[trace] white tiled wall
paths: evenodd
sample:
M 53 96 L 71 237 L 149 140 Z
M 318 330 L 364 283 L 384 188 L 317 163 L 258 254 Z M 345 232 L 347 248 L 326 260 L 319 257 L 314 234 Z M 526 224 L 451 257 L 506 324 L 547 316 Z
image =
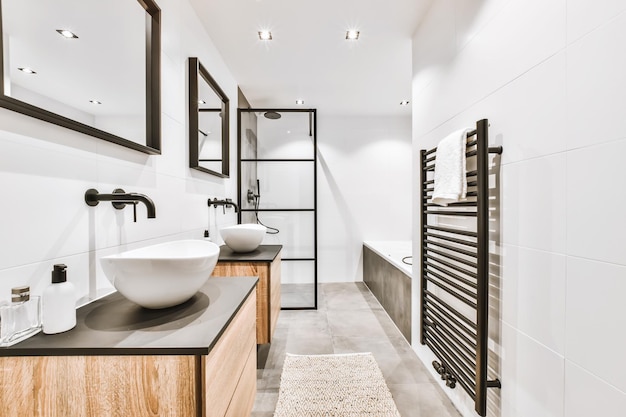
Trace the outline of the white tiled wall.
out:
M 502 391 L 491 390 L 489 415 L 497 417 L 623 415 L 626 402 L 625 316 L 623 296 L 626 292 L 626 257 L 622 242 L 626 229 L 623 213 L 626 199 L 623 183 L 626 178 L 626 105 L 626 2 L 615 0 L 592 2 L 581 0 L 528 1 L 518 0 L 436 0 L 413 38 L 413 155 L 416 162 L 419 149 L 433 147 L 445 134 L 483 118 L 490 119 L 490 143 L 504 145 L 499 177 L 500 215 L 500 239 L 493 251 L 500 255 L 499 274 L 491 283 L 498 288 L 500 319 L 491 343 L 502 383 Z M 472 403 L 462 390 L 445 389 L 465 417 L 475 415 Z M 414 164 L 413 200 L 419 199 L 418 164 Z M 425 361 L 430 359 L 428 351 L 419 345 L 414 348 Z M 419 323 L 419 311 L 413 312 L 416 333 Z M 414 286 L 414 298 L 416 306 L 420 290 Z M 413 219 L 418 219 L 419 206 L 414 206 Z M 418 236 L 418 223 L 413 221 L 414 236 Z
M 623 415 L 623 410 L 626 409 L 626 398 L 623 392 L 614 387 L 608 385 L 598 377 L 578 366 L 566 360 L 565 376 L 566 375 L 565 407 L 564 412 L 567 417 L 605 416 L 618 417 Z
M 411 186 L 411 125 L 410 116 L 348 116 L 327 115 L 321 110 L 318 115 L 318 213 L 319 281 L 362 281 L 362 245 L 365 240 L 411 240 L 411 196 L 409 191 Z
M 623 98 L 626 93 L 626 84 L 621 81 L 626 70 L 626 55 L 624 51 L 624 27 L 626 23 L 626 14 L 623 12 L 587 34 L 569 44 L 567 50 L 568 123 L 566 127 L 568 149 L 572 149 L 624 138 L 626 123 L 622 110 L 623 106 Z
M 548 417 L 563 416 L 563 403 L 564 387 L 563 383 L 564 365 L 562 357 L 522 332 L 503 323 L 502 328 L 501 372 L 499 376 L 502 382 L 502 388 L 500 409 L 502 416 L 529 416 Z
M 601 378 L 623 392 L 626 392 L 626 375 L 623 354 L 626 349 L 626 332 L 622 331 L 626 325 L 626 306 L 622 296 L 626 290 L 626 267 L 622 265 L 612 264 L 570 256 L 567 265 L 566 350 L 566 359 L 583 368 L 587 371 Z
M 78 287 L 80 297 L 94 297 L 111 289 L 100 268 L 98 257 L 147 244 L 184 238 L 201 238 L 208 223 L 207 198 L 214 197 L 236 199 L 236 152 L 231 152 L 231 179 L 222 179 L 188 169 L 187 108 L 187 57 L 197 56 L 231 99 L 231 115 L 236 115 L 237 85 L 188 2 L 176 0 L 158 0 L 162 13 L 162 61 L 161 65 L 162 107 L 162 155 L 150 156 L 21 115 L 4 109 L 0 109 L 0 183 L 3 197 L 0 212 L 0 299 L 9 299 L 11 286 L 30 284 L 35 294 L 40 294 L 48 283 L 53 263 L 68 264 L 68 279 Z M 133 223 L 131 207 L 118 213 L 108 202 L 89 208 L 84 202 L 84 192 L 93 187 L 105 194 L 119 188 L 148 195 L 156 204 L 156 219 L 147 219 L 145 208 L 141 203 L 137 208 L 137 223 Z M 236 218 L 231 209 L 225 217 L 219 209 L 216 220 L 218 224 L 235 223 Z M 236 116 L 230 122 L 232 149 L 236 149 Z
M 566 264 L 566 256 L 556 253 L 526 248 L 521 246 L 505 244 L 502 253 L 502 268 L 505 272 L 502 277 L 502 297 L 501 316 L 502 322 L 520 331 L 559 354 L 564 355 L 565 337 Z

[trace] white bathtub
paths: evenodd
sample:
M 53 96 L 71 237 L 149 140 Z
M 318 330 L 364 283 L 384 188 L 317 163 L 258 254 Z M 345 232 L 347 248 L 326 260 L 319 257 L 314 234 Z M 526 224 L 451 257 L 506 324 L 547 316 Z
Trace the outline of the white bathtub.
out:
M 412 241 L 364 241 L 364 245 L 386 259 L 398 269 L 410 277 L 412 277 L 412 266 L 407 264 L 402 261 L 403 258 L 412 256 Z M 412 263 L 412 258 L 408 258 L 407 262 Z

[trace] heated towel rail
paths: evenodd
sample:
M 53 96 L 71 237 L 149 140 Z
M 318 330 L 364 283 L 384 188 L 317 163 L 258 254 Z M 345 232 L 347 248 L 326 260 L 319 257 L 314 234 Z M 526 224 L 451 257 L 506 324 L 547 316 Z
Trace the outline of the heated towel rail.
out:
M 469 170 L 466 174 L 468 186 L 467 201 L 453 203 L 444 207 L 430 202 L 434 186 L 434 176 L 436 148 L 421 151 L 421 274 L 421 342 L 431 349 L 439 361 L 433 361 L 433 365 L 449 387 L 454 388 L 457 383 L 474 399 L 476 412 L 483 417 L 487 413 L 487 388 L 501 387 L 499 379 L 489 380 L 487 373 L 488 353 L 489 245 L 489 153 L 501 154 L 502 147 L 488 147 L 488 120 L 478 120 L 475 129 L 467 134 L 466 154 Z

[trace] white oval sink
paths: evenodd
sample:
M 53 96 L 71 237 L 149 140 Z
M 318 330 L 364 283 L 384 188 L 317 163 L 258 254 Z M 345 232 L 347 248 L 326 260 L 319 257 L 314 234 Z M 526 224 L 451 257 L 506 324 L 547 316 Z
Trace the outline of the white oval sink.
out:
M 235 252 L 250 252 L 255 250 L 261 244 L 266 232 L 266 227 L 258 224 L 237 224 L 239 225 L 228 226 L 220 229 L 220 234 L 226 245 Z
M 155 309 L 166 308 L 180 304 L 191 298 L 202 286 L 210 276 L 217 262 L 219 255 L 219 247 L 211 242 L 200 240 L 179 240 L 145 247 L 101 258 L 101 264 L 108 279 L 123 296 L 135 303 L 146 308 Z

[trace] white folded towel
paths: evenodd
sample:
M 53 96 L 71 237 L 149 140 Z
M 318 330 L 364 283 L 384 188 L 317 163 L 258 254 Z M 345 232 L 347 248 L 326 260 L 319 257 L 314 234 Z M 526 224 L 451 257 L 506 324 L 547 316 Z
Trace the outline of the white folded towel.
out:
M 432 198 L 432 202 L 442 206 L 446 206 L 451 203 L 462 201 L 466 199 L 467 188 L 466 167 L 466 145 L 467 133 L 472 130 L 469 128 L 464 128 L 450 134 L 438 143 L 435 159 L 434 184 L 434 190 Z

